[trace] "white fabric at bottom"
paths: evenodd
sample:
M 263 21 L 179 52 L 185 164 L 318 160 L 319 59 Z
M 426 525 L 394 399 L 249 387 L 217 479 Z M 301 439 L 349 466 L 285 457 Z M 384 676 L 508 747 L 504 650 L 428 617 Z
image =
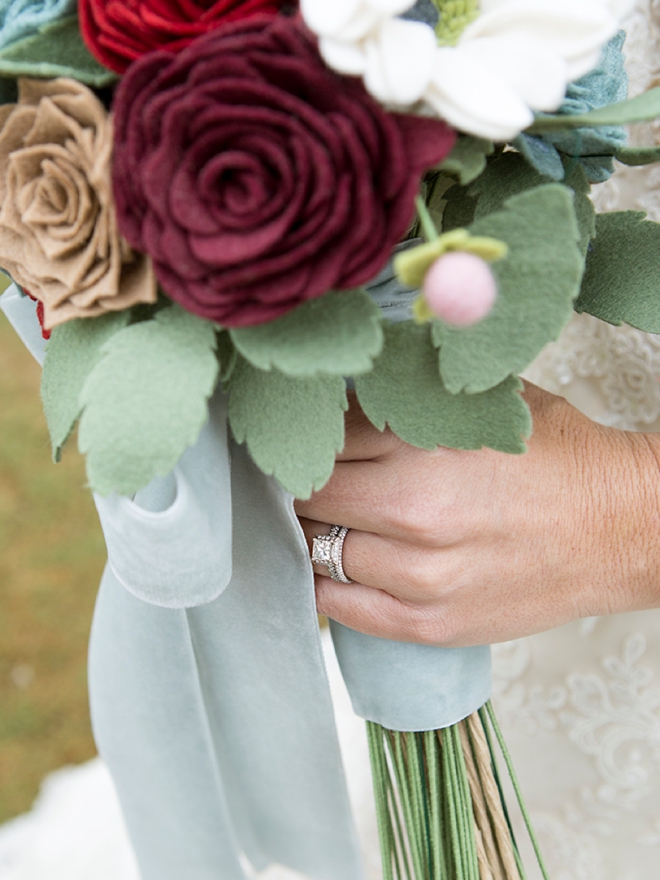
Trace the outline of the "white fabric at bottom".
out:
M 39 797 L 32 811 L 0 827 L 0 880 L 140 880 L 138 869 L 126 831 L 115 790 L 109 774 L 99 758 L 79 767 L 64 768 L 52 774 L 45 780 Z M 323 646 L 336 712 L 340 743 L 347 772 L 351 799 L 359 827 L 369 880 L 380 878 L 380 860 L 364 722 L 353 713 L 348 695 L 340 673 L 329 632 L 323 633 Z M 273 866 L 264 872 L 251 875 L 263 880 L 304 880 L 300 874 L 279 866 Z

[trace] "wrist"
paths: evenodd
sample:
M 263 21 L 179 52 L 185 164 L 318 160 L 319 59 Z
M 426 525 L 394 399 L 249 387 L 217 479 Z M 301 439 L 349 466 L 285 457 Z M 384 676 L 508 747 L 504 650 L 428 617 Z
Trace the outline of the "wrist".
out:
M 604 597 L 606 613 L 618 613 L 660 607 L 660 435 L 625 432 L 606 429 L 610 442 L 616 444 L 615 454 L 601 464 L 601 479 L 606 487 L 604 507 L 601 512 L 605 534 L 608 538 L 601 550 L 602 562 L 609 568 L 609 575 L 605 579 L 608 594 Z

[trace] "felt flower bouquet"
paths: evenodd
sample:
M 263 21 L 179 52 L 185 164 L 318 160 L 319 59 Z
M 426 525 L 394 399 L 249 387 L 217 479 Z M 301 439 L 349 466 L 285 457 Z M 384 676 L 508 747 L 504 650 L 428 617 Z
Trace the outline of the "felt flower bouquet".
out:
M 612 0 L 305 0 L 217 0 L 212 4 L 155 0 L 45 0 L 41 6 L 7 0 L 0 12 L 0 265 L 25 296 L 36 299 L 48 342 L 41 389 L 56 461 L 77 422 L 91 487 L 100 494 L 133 495 L 155 477 L 169 473 L 208 420 L 207 402 L 219 383 L 229 397 L 229 422 L 236 443 L 245 443 L 254 463 L 297 497 L 307 497 L 326 483 L 342 445 L 347 376 L 368 419 L 416 446 L 524 452 L 531 426 L 518 375 L 563 328 L 574 310 L 660 332 L 660 228 L 633 211 L 596 216 L 588 192 L 613 171 L 613 159 L 636 165 L 660 159 L 657 149 L 628 149 L 622 125 L 660 114 L 660 89 L 627 101 L 619 20 L 625 11 Z M 386 877 L 518 878 L 518 858 L 487 780 L 496 773 L 486 709 L 439 734 L 412 722 L 404 735 L 370 725 Z M 350 645 L 341 664 L 351 671 Z

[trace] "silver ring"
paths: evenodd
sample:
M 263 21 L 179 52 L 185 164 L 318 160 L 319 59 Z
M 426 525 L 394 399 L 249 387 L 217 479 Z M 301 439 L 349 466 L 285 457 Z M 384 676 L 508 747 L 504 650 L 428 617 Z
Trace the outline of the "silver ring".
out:
M 314 536 L 311 560 L 313 564 L 326 566 L 330 577 L 335 581 L 347 584 L 354 582 L 346 577 L 343 567 L 343 547 L 346 535 L 350 531 L 348 527 L 333 524 L 329 534 Z

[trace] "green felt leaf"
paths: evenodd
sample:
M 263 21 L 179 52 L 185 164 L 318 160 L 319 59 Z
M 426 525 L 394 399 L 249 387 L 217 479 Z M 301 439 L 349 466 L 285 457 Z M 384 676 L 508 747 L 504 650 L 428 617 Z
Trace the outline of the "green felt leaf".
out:
M 439 167 L 441 171 L 456 177 L 461 185 L 467 185 L 480 175 L 486 166 L 486 157 L 493 153 L 494 146 L 492 141 L 461 134 L 452 150 Z
M 478 200 L 475 218 L 485 216 L 499 210 L 505 202 L 514 196 L 531 189 L 549 184 L 548 179 L 531 166 L 520 153 L 510 152 L 505 152 L 489 163 L 485 171 L 468 189 L 470 196 Z
M 219 365 L 219 376 L 220 380 L 223 384 L 228 382 L 232 374 L 237 361 L 238 355 L 237 351 L 228 332 L 224 330 L 217 333 L 217 354 Z
M 26 76 L 37 77 L 70 77 L 94 87 L 103 87 L 117 81 L 117 75 L 100 65 L 86 47 L 80 34 L 77 16 L 70 16 L 42 26 L 36 33 L 8 45 L 0 51 L 0 75 L 12 77 Z
M 79 417 L 82 409 L 79 399 L 80 393 L 87 378 L 99 357 L 101 348 L 109 338 L 127 325 L 130 313 L 124 311 L 90 319 L 75 319 L 54 328 L 47 346 L 41 382 L 41 393 L 50 434 L 54 461 L 60 461 L 61 452 Z
M 451 327 L 439 321 L 433 322 L 433 341 L 440 350 L 440 370 L 445 386 L 452 392 L 481 392 L 498 385 L 510 374 L 522 371 L 549 341 L 556 339 L 572 314 L 572 302 L 578 294 L 584 263 L 578 248 L 579 233 L 576 222 L 571 191 L 563 185 L 552 183 L 517 195 L 507 201 L 502 210 L 476 220 L 469 229 L 471 235 L 490 236 L 506 243 L 509 249 L 507 257 L 490 265 L 498 284 L 498 297 L 491 313 L 480 323 L 464 328 Z
M 640 166 L 653 163 L 660 161 L 660 147 L 634 148 L 636 147 L 622 147 L 615 152 L 615 158 L 620 162 L 628 166 Z
M 380 352 L 383 340 L 380 311 L 368 294 L 362 289 L 349 291 L 333 291 L 301 305 L 276 320 L 250 327 L 232 328 L 229 332 L 236 348 L 250 363 L 262 370 L 277 369 L 290 376 L 313 376 L 321 373 L 333 375 L 354 375 L 371 369 L 373 360 Z
M 432 449 L 439 445 L 460 449 L 477 449 L 483 446 L 510 453 L 521 453 L 525 451 L 523 439 L 531 432 L 531 419 L 528 408 L 518 392 L 522 389 L 522 382 L 516 377 L 508 377 L 498 386 L 481 394 L 449 393 L 444 386 L 437 371 L 437 354 L 433 346 L 428 325 L 416 325 L 412 321 L 385 326 L 386 341 L 383 352 L 376 362 L 373 371 L 356 378 L 355 383 L 358 399 L 366 415 L 380 431 L 387 425 L 404 441 L 421 448 Z
M 587 312 L 615 325 L 626 323 L 651 333 L 660 333 L 660 224 L 645 219 L 644 212 L 627 211 L 599 214 L 596 220 L 597 233 L 587 257 L 586 268 L 580 293 L 574 307 L 579 312 Z
M 548 180 L 534 169 L 519 153 L 506 152 L 489 161 L 485 170 L 472 184 L 466 187 L 454 186 L 443 195 L 447 203 L 444 211 L 442 227 L 443 231 L 466 227 L 475 219 L 499 210 L 507 199 L 532 188 L 548 184 Z
M 600 108 L 584 114 L 562 114 L 548 115 L 542 114 L 537 116 L 534 122 L 525 132 L 534 134 L 565 129 L 611 125 L 622 125 L 654 119 L 660 115 L 660 87 L 655 87 L 635 97 Z
M 84 408 L 79 427 L 79 447 L 87 456 L 87 473 L 92 488 L 104 496 L 115 491 L 131 496 L 155 477 L 169 473 L 187 447 L 195 442 L 208 416 L 207 400 L 215 388 L 219 364 L 215 354 L 216 335 L 214 325 L 173 305 L 158 312 L 153 320 L 134 324 L 116 333 L 103 345 L 101 357 L 86 380 L 80 396 Z
M 283 487 L 299 498 L 305 499 L 325 484 L 332 473 L 336 453 L 344 447 L 344 412 L 348 406 L 344 379 L 338 376 L 290 377 L 276 370 L 261 371 L 239 356 L 230 383 L 229 420 L 236 442 L 245 442 L 252 458 L 264 473 L 274 475 Z
M 573 205 L 580 234 L 579 246 L 581 254 L 585 257 L 589 243 L 596 233 L 596 212 L 590 196 L 591 186 L 584 168 L 582 164 L 566 160 L 565 164 L 566 170 L 564 181 L 573 191 L 574 197 Z
M 442 214 L 442 221 L 438 229 L 444 233 L 459 228 L 466 228 L 473 222 L 477 207 L 477 199 L 471 196 L 468 187 L 456 185 L 446 190 L 443 195 L 444 207 Z

